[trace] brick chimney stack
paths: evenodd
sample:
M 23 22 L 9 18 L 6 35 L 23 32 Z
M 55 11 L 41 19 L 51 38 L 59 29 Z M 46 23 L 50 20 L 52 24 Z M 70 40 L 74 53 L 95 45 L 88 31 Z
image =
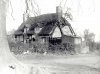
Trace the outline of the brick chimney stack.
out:
M 60 22 L 60 18 L 62 17 L 62 12 L 63 14 L 62 9 L 62 7 L 61 6 L 57 6 L 56 9 L 56 13 L 58 17 L 58 21 Z

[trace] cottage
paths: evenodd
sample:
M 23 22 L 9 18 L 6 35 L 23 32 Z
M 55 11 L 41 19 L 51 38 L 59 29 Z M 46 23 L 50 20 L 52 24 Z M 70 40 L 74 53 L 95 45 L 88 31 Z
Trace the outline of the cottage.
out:
M 71 28 L 71 24 L 64 18 L 60 15 L 59 16 L 57 11 L 57 13 L 46 14 L 35 17 L 31 17 L 27 19 L 27 21 L 22 23 L 21 25 L 15 33 L 15 36 L 16 40 L 20 40 L 26 43 L 28 42 L 32 42 L 36 40 L 37 40 L 41 43 L 45 45 L 46 45 L 46 49 L 53 49 L 51 50 L 59 49 L 70 50 L 68 51 L 76 49 L 75 50 L 75 52 L 77 48 L 77 51 L 80 47 L 81 42 L 81 38 L 76 36 L 76 35 L 72 27 Z M 59 18 L 60 16 L 60 20 Z
M 60 24 L 57 17 L 57 14 L 55 13 L 51 13 L 53 14 L 46 14 L 35 17 L 33 17 L 29 18 L 26 22 L 22 23 L 21 25 L 15 33 L 15 37 L 17 41 L 18 40 L 25 42 L 25 43 L 35 41 L 35 39 L 39 38 L 37 39 L 40 40 L 43 44 L 43 42 L 47 44 L 49 46 L 47 47 L 52 47 L 52 48 L 56 49 L 54 48 L 55 46 L 55 45 L 60 47 L 62 47 L 58 45 L 62 45 L 67 49 L 74 49 L 75 45 L 73 44 L 77 43 L 75 44 L 79 44 L 82 42 L 78 42 L 81 40 L 77 40 L 75 39 L 79 39 L 81 38 L 77 37 L 71 26 L 71 25 L 67 20 L 62 17 L 60 21 Z

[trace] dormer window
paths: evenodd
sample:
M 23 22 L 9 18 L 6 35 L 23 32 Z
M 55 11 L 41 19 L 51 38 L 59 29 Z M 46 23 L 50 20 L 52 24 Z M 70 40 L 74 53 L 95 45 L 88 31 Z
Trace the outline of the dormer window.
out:
M 29 30 L 29 28 L 26 24 L 24 27 L 24 33 L 27 33 Z

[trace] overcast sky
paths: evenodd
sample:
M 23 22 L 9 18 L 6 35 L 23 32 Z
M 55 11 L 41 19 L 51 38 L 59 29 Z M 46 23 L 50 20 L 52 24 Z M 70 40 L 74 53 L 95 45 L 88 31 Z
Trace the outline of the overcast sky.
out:
M 67 7 L 71 8 L 71 12 L 73 16 L 73 21 L 71 22 L 72 26 L 77 34 L 81 34 L 82 35 L 84 30 L 87 29 L 91 30 L 90 31 L 90 32 L 94 32 L 96 35 L 96 41 L 99 40 L 100 40 L 100 28 L 99 30 L 100 24 L 100 0 L 63 0 L 61 5 L 63 8 L 63 10 L 66 10 L 66 6 Z M 13 10 L 13 15 L 14 19 L 13 20 L 10 14 L 12 10 L 11 11 L 11 6 L 9 9 L 7 19 L 7 31 L 11 31 L 13 29 L 17 29 L 18 27 L 22 22 L 22 16 L 23 12 L 25 9 L 25 7 L 24 0 L 11 0 L 11 2 Z M 51 13 L 55 13 L 56 11 L 56 6 L 58 6 L 59 5 L 61 0 L 35 0 L 39 6 L 41 10 L 41 14 Z M 66 5 L 64 7 L 64 5 L 66 1 Z

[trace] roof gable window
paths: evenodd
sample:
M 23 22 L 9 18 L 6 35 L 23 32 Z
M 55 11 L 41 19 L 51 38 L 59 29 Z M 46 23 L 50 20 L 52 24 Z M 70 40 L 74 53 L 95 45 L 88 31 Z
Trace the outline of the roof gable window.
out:
M 30 30 L 29 29 L 28 27 L 24 27 L 24 33 L 26 33 Z

